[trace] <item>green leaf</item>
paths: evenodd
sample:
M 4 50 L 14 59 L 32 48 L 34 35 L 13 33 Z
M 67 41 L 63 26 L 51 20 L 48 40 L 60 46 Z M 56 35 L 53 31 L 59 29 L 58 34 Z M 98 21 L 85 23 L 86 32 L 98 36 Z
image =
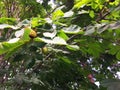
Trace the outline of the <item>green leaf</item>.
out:
M 0 24 L 9 24 L 12 25 L 16 23 L 16 19 L 15 18 L 6 18 L 6 17 L 2 17 L 2 18 L 0 18 Z M 0 3 L 2 3 L 1 1 Z M 0 5 L 1 5 L 1 4 Z
M 88 48 L 88 53 L 94 56 L 95 57 L 99 57 L 100 53 L 102 53 L 103 49 L 100 45 L 99 43 L 89 43 Z
M 79 46 L 75 45 L 67 45 L 67 48 L 71 50 L 75 51 L 79 50 Z
M 24 26 L 30 26 L 30 21 L 26 19 L 24 20 L 20 22 L 19 22 L 17 26 L 21 27 Z
M 2 54 L 7 53 L 5 58 L 7 58 L 14 54 L 15 52 L 16 51 L 23 45 L 26 43 L 30 41 L 29 32 L 30 34 L 31 29 L 27 28 L 24 29 L 23 37 L 20 39 L 21 38 L 16 38 L 12 39 L 7 42 L 1 42 L 0 45 L 0 54 Z
M 65 31 L 60 30 L 60 31 L 57 35 L 65 40 L 68 40 L 70 38 L 63 32 Z
M 56 36 L 57 32 L 55 29 L 52 33 L 48 32 L 44 32 L 43 35 L 46 37 L 48 37 L 52 38 Z
M 0 29 L 10 28 L 14 29 L 18 29 L 19 27 L 11 25 L 5 24 L 0 24 Z
M 75 25 L 72 25 L 66 28 L 62 28 L 64 29 L 62 30 L 64 33 L 71 34 L 83 34 L 84 33 L 82 29 L 81 31 L 81 28 L 79 26 Z
M 34 41 L 41 42 L 49 43 L 50 44 L 63 45 L 67 45 L 66 41 L 62 38 L 60 37 L 56 37 L 52 39 L 40 38 L 35 38 Z
M 30 39 L 29 35 L 32 29 L 30 28 L 24 28 L 24 33 L 21 39 L 25 41 L 29 41 Z
M 15 32 L 15 36 L 18 38 L 23 36 L 24 32 L 24 29 L 20 29 L 22 30 L 19 30 Z
M 105 79 L 107 80 L 103 80 L 101 83 L 102 86 L 107 87 L 107 90 L 120 90 L 120 80 L 118 79 Z
M 70 60 L 66 57 L 61 57 L 62 60 L 67 64 L 71 64 L 73 62 Z
M 24 42 L 22 41 L 18 41 L 16 42 L 12 43 L 6 42 L 4 42 L 0 43 L 0 55 L 12 50 L 13 50 L 18 47 L 24 44 Z
M 93 0 L 81 0 L 79 1 L 75 4 L 73 8 L 76 9 L 74 8 L 78 9 L 90 2 Z
M 46 20 L 42 18 L 38 18 L 40 17 L 36 18 L 32 18 L 31 23 L 32 27 L 36 27 L 40 25 L 42 25 L 46 23 Z
M 119 50 L 116 55 L 116 57 L 119 61 L 120 59 L 120 50 Z
M 95 16 L 94 11 L 92 10 L 88 12 L 90 13 L 89 14 L 91 18 L 94 18 Z
M 16 47 L 8 51 L 5 55 L 5 59 L 7 59 L 14 54 L 20 49 L 23 44 L 20 45 L 19 43 L 19 46 Z
M 52 20 L 56 20 L 62 17 L 63 15 L 64 17 L 64 13 L 60 10 L 56 10 L 53 14 L 52 12 Z
M 120 46 L 110 45 L 110 48 L 109 53 L 113 55 L 114 55 L 119 51 L 120 47 Z

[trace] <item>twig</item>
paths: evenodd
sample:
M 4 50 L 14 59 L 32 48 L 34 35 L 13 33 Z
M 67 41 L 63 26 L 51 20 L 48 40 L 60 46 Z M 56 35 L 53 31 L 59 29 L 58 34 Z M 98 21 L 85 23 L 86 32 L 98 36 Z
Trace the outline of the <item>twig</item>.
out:
M 109 15 L 109 13 L 110 15 L 112 11 L 119 9 L 120 5 L 119 3 L 119 5 L 112 9 L 106 13 L 101 17 L 96 20 L 96 22 L 98 22 L 104 19 L 105 20 L 107 19 L 105 17 Z

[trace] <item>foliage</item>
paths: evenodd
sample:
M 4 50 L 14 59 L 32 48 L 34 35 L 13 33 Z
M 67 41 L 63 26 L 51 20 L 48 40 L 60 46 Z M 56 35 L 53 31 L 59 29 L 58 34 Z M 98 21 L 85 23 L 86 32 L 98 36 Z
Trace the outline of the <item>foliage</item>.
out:
M 108 87 L 108 90 L 113 90 L 115 86 L 119 90 L 119 81 L 116 73 L 120 70 L 119 68 L 120 52 L 120 48 L 119 44 L 120 40 L 120 1 L 118 0 L 113 1 L 109 0 L 54 0 L 54 5 L 57 7 L 52 8 L 52 4 L 51 6 L 49 0 L 44 0 L 40 3 L 33 0 L 0 0 L 1 8 L 2 12 L 0 20 L 0 89 L 13 90 L 75 90 L 106 90 Z M 95 82 L 100 82 L 100 86 L 97 86 Z M 12 12 L 12 7 L 16 8 Z M 20 20 L 19 22 L 18 17 Z

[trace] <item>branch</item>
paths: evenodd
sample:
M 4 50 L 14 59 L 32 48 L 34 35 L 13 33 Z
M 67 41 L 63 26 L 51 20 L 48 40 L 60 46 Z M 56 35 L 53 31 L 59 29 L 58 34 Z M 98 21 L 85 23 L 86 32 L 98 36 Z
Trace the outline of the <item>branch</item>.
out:
M 119 5 L 109 11 L 96 20 L 96 22 L 98 22 L 102 20 L 106 20 L 105 17 L 109 15 L 110 13 L 111 15 L 111 12 L 115 10 L 119 10 L 120 8 L 120 3 Z M 104 9 L 103 7 L 102 11 Z

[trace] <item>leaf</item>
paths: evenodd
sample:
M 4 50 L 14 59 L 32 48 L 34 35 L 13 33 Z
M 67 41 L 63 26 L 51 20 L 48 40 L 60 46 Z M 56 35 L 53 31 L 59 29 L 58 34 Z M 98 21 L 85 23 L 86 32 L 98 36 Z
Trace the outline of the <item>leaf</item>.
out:
M 12 39 L 11 39 L 7 42 L 10 43 L 14 43 L 20 40 L 20 38 L 14 38 Z
M 95 16 L 94 11 L 92 10 L 88 12 L 90 13 L 89 14 L 91 18 L 94 18 Z
M 18 37 L 22 37 L 24 33 L 24 29 L 22 29 L 20 30 L 15 32 L 15 36 Z
M 32 29 L 28 27 L 26 28 L 24 28 L 24 33 L 21 39 L 25 41 L 26 40 L 27 41 L 31 40 L 30 39 L 29 35 Z
M 63 45 L 67 45 L 66 41 L 60 37 L 55 37 L 55 38 L 51 40 L 49 39 L 41 38 L 42 41 L 46 43 L 54 44 Z
M 93 0 L 81 0 L 79 1 L 75 4 L 73 8 L 76 9 L 78 9 L 90 2 Z
M 71 11 L 69 11 L 63 14 L 65 15 L 62 17 L 71 17 L 74 13 L 74 12 L 70 10 Z
M 88 53 L 94 56 L 95 57 L 99 57 L 100 53 L 102 53 L 103 49 L 100 45 L 99 43 L 89 43 L 88 48 Z
M 62 57 L 59 59 L 63 59 L 61 60 L 65 62 L 63 63 L 70 64 L 73 62 L 69 59 L 67 58 L 69 57 L 64 57 L 66 56 Z
M 9 50 L 5 55 L 5 59 L 7 59 L 18 51 L 22 45 L 21 45 L 19 46 L 18 46 L 14 48 Z
M 113 55 L 115 55 L 119 50 L 120 46 L 118 46 L 110 45 L 110 48 L 109 53 Z
M 48 37 L 52 38 L 56 36 L 57 32 L 55 29 L 52 33 L 48 32 L 44 32 L 43 35 L 46 37 Z
M 62 26 L 69 26 L 67 24 L 59 22 L 60 21 L 55 21 L 54 24 Z
M 40 17 L 36 18 L 32 18 L 31 23 L 32 27 L 36 27 L 40 25 L 42 25 L 46 23 L 46 20 L 42 18 L 38 18 Z
M 83 34 L 84 33 L 82 29 L 81 31 L 81 28 L 79 26 L 75 25 L 72 25 L 66 28 L 62 28 L 64 29 L 62 31 L 69 34 Z
M 52 22 L 51 18 L 45 18 L 46 22 L 51 24 Z
M 15 49 L 15 48 L 20 46 L 24 44 L 24 42 L 20 41 L 19 41 L 12 43 L 4 42 L 0 43 L 0 55 L 5 53 L 13 49 Z
M 59 49 L 55 49 L 50 47 L 48 49 L 49 51 L 53 51 L 58 53 L 59 52 L 66 54 L 69 54 L 69 52 L 64 50 Z
M 0 45 L 0 55 L 6 53 L 6 57 L 4 58 L 7 58 L 14 54 L 15 52 L 16 51 L 23 45 L 27 42 L 31 41 L 30 40 L 29 34 L 31 30 L 32 29 L 26 28 L 25 27 L 23 36 L 20 40 L 20 38 L 15 38 L 8 40 L 10 41 L 5 42 L 1 42 Z
M 111 23 L 109 26 L 109 28 L 114 29 L 120 29 L 120 21 L 116 21 L 115 23 Z
M 67 45 L 66 41 L 62 38 L 60 37 L 56 37 L 52 39 L 40 38 L 35 38 L 34 41 L 39 42 L 43 42 L 51 44 L 62 45 Z
M 79 46 L 75 45 L 67 45 L 67 48 L 71 50 L 75 51 L 79 50 Z
M 116 57 L 119 61 L 120 59 L 120 50 L 119 50 L 116 55 Z
M 26 26 L 30 26 L 30 21 L 26 19 L 24 20 L 20 22 L 19 22 L 17 26 L 19 27 Z
M 60 31 L 57 35 L 65 40 L 68 40 L 70 38 L 63 32 L 65 31 L 61 30 Z
M 52 20 L 56 20 L 65 15 L 64 14 L 61 10 L 56 10 L 56 11 L 52 13 Z
M 95 27 L 93 26 L 89 26 L 85 28 L 87 29 L 86 30 L 84 34 L 85 35 L 90 35 L 94 33 L 95 31 Z
M 14 29 L 18 29 L 19 27 L 6 24 L 0 24 L 0 29 L 10 28 Z
M 100 34 L 105 31 L 109 29 L 115 30 L 113 29 L 119 29 L 120 27 L 120 22 L 118 21 L 114 22 L 116 23 L 110 23 L 112 24 L 106 23 L 97 24 L 93 25 L 90 25 L 86 27 L 85 34 L 83 35 L 90 35 L 94 33 L 94 32 L 98 32 L 96 33 Z
M 12 25 L 16 23 L 18 21 L 14 18 L 10 18 L 2 17 L 0 19 L 0 23 L 4 24 L 8 24 Z M 0 7 L 1 5 L 1 3 L 2 3 L 3 6 L 3 3 L 1 1 L 0 3 Z

